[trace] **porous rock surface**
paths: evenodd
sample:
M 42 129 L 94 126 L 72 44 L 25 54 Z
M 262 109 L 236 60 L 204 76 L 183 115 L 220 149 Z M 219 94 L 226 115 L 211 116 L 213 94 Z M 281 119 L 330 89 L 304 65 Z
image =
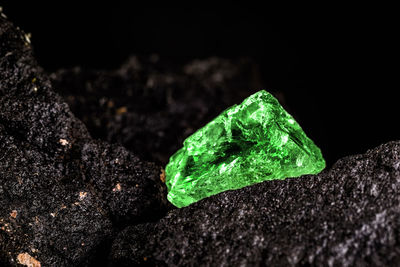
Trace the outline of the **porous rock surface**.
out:
M 137 157 L 122 147 L 92 140 L 86 128 L 71 112 L 67 104 L 54 92 L 50 81 L 37 64 L 33 57 L 29 36 L 9 22 L 4 14 L 0 12 L 0 266 L 81 266 L 89 264 L 98 256 L 97 252 L 112 236 L 115 229 L 127 223 L 147 221 L 162 214 L 166 204 L 165 197 L 165 186 L 160 180 L 160 168 L 154 164 L 140 161 Z
M 361 155 L 349 156 L 338 161 L 332 168 L 317 175 L 309 175 L 291 179 L 267 181 L 253 186 L 234 191 L 229 191 L 204 199 L 185 208 L 170 211 L 168 215 L 155 224 L 144 224 L 126 228 L 114 242 L 110 259 L 114 266 L 130 266 L 137 264 L 180 266 L 283 266 L 304 265 L 333 266 L 396 266 L 400 261 L 400 141 L 384 144 Z
M 146 59 L 132 58 L 118 71 L 87 71 L 80 68 L 60 71 L 48 78 L 33 57 L 29 37 L 6 20 L 0 11 L 0 266 L 124 266 L 147 265 L 238 266 L 257 265 L 287 266 L 293 265 L 366 266 L 398 265 L 400 261 L 400 210 L 399 206 L 400 170 L 400 142 L 386 143 L 361 155 L 351 156 L 338 161 L 332 168 L 318 175 L 303 176 L 299 178 L 265 182 L 235 191 L 229 191 L 204 199 L 185 208 L 170 210 L 165 217 L 157 221 L 167 210 L 165 186 L 160 180 L 160 167 L 140 160 L 134 155 L 165 165 L 170 155 L 178 149 L 184 139 L 227 107 L 240 101 L 260 88 L 254 65 L 244 60 L 233 62 L 215 58 L 192 62 L 183 67 L 166 65 L 155 56 Z M 113 143 L 120 142 L 124 147 L 92 139 L 91 135 Z M 246 92 L 242 88 L 254 88 Z M 111 249 L 108 244 L 114 239 Z

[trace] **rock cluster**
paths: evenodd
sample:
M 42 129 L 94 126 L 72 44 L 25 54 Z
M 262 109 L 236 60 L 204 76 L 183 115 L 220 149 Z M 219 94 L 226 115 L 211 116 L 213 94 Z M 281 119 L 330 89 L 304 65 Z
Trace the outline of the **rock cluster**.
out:
M 133 152 L 143 159 L 158 163 L 165 166 L 170 156 L 180 148 L 184 139 L 216 116 L 222 111 L 233 104 L 241 102 L 247 96 L 260 89 L 261 83 L 257 75 L 257 67 L 251 60 L 243 58 L 235 61 L 216 58 L 193 61 L 182 66 L 169 64 L 153 54 L 150 58 L 138 57 L 132 57 L 117 71 L 96 71 L 79 68 L 61 70 L 51 75 L 51 79 L 55 89 L 58 93 L 62 95 L 75 115 L 87 126 L 92 136 L 112 143 L 117 142 Z M 254 88 L 248 90 L 242 88 Z
M 397 266 L 400 260 L 400 141 L 385 144 L 369 151 L 365 154 L 352 156 L 341 159 L 330 169 L 318 175 L 311 175 L 283 180 L 268 181 L 238 190 L 225 192 L 202 200 L 187 207 L 171 211 L 157 223 L 150 223 L 127 227 L 116 239 L 112 247 L 111 259 L 115 266 L 132 266 L 136 264 L 149 264 L 175 266 L 207 265 L 224 266 L 292 266 L 296 265 L 360 266 Z
M 117 228 L 129 223 L 147 221 L 157 218 L 166 211 L 165 186 L 160 179 L 160 166 L 142 161 L 123 147 L 93 140 L 84 125 L 73 115 L 68 106 L 53 89 L 50 81 L 33 57 L 28 35 L 14 26 L 1 13 L 0 23 L 0 265 L 12 265 L 29 263 L 46 266 L 68 266 L 85 265 L 101 255 L 98 250 L 107 243 Z
M 167 201 L 163 167 L 171 154 L 178 149 L 185 138 L 229 106 L 240 101 L 260 88 L 254 65 L 248 60 L 229 61 L 215 58 L 192 62 L 181 67 L 164 64 L 155 56 L 148 58 L 134 57 L 117 71 L 89 71 L 81 69 L 63 70 L 49 76 L 39 67 L 33 56 L 29 36 L 9 22 L 0 10 L 0 266 L 97 266 L 172 265 L 267 265 L 280 266 L 293 265 L 366 266 L 397 265 L 400 261 L 400 211 L 399 207 L 400 171 L 400 142 L 390 142 L 360 155 L 351 156 L 340 160 L 330 169 L 319 174 L 292 179 L 268 181 L 238 190 L 221 193 L 181 209 L 173 209 Z M 242 88 L 254 88 L 246 92 Z

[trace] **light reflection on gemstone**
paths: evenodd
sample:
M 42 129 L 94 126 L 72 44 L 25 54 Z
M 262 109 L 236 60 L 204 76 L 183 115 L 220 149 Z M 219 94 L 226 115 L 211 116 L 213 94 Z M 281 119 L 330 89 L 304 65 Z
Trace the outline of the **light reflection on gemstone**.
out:
M 237 189 L 267 180 L 295 177 L 307 174 L 317 174 L 326 166 L 320 150 L 305 134 L 293 117 L 286 112 L 275 98 L 267 92 L 262 90 L 245 99 L 242 104 L 233 106 L 226 110 L 205 126 L 187 138 L 184 142 L 184 146 L 171 157 L 166 169 L 166 180 L 169 201 L 178 207 L 183 207 L 209 196 L 228 190 Z

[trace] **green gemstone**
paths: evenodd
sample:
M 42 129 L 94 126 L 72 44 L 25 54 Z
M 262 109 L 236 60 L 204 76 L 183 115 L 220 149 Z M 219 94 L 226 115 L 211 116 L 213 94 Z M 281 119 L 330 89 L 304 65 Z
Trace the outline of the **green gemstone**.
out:
M 242 104 L 230 107 L 213 120 L 186 139 L 183 147 L 172 156 L 166 168 L 166 183 L 168 190 L 168 200 L 177 207 L 187 206 L 204 198 L 228 190 L 237 189 L 267 180 L 295 177 L 307 174 L 317 174 L 325 168 L 325 162 L 319 148 L 305 134 L 297 122 L 288 114 L 274 97 L 266 91 L 262 90 L 245 99 Z

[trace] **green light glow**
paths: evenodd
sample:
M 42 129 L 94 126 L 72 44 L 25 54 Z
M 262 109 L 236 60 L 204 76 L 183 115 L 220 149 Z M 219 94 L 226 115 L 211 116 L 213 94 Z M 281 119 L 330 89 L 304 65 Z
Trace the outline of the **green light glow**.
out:
M 187 206 L 204 198 L 228 190 L 237 189 L 267 180 L 295 177 L 307 174 L 316 174 L 325 168 L 325 163 L 320 150 L 305 134 L 297 122 L 286 112 L 275 98 L 266 91 L 262 90 L 245 99 L 242 104 L 230 107 L 213 120 L 185 140 L 184 146 L 171 157 L 166 169 L 166 181 L 169 201 L 178 207 Z

